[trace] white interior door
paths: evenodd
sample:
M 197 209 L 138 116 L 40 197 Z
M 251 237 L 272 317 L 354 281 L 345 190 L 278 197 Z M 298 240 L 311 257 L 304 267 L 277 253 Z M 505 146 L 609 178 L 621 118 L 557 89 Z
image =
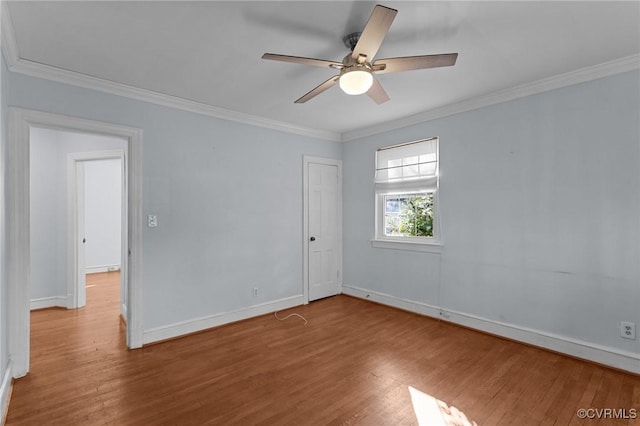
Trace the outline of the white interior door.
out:
M 75 272 L 77 276 L 76 280 L 77 286 L 76 290 L 77 302 L 75 307 L 79 308 L 86 305 L 86 282 L 85 251 L 86 236 L 85 215 L 85 163 L 79 160 L 76 164 L 76 211 L 77 237 L 76 246 L 77 268 Z
M 310 162 L 307 169 L 308 195 L 308 298 L 311 301 L 338 294 L 340 282 L 341 254 L 340 225 L 340 200 L 339 167 L 334 164 L 323 164 Z

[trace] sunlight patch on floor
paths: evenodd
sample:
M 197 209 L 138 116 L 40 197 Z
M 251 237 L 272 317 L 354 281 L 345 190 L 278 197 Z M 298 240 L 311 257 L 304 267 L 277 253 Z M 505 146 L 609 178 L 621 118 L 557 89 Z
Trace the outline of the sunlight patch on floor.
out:
M 413 407 L 419 426 L 477 426 L 476 422 L 468 420 L 466 415 L 455 407 L 449 406 L 444 402 L 437 399 L 410 386 L 408 387 L 411 397 Z

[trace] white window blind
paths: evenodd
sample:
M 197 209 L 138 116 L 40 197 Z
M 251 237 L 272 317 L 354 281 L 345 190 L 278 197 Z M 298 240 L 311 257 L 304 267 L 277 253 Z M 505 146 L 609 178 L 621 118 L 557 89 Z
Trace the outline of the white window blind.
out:
M 432 189 L 437 188 L 438 162 L 438 138 L 424 140 L 377 149 L 376 155 L 376 166 L 375 181 L 377 186 L 384 186 L 396 184 L 413 186 L 418 185 L 423 188 Z

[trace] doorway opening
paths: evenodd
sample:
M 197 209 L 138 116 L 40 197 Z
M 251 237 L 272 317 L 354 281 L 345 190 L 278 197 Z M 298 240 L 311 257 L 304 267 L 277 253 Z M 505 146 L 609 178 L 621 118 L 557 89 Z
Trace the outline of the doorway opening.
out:
M 123 241 L 126 236 L 122 225 L 126 219 L 126 192 L 124 176 L 124 150 L 109 152 L 91 152 L 68 155 L 68 171 L 75 174 L 75 182 L 68 182 L 68 191 L 76 193 L 75 238 L 69 249 L 75 249 L 77 279 L 71 282 L 71 295 L 75 289 L 75 301 L 78 307 L 98 301 L 102 303 L 111 302 L 118 304 L 120 317 L 126 326 L 126 282 L 120 273 L 123 262 Z
M 30 206 L 32 187 L 31 165 L 33 161 L 34 173 L 43 172 L 31 157 L 32 136 L 42 131 L 65 133 L 84 140 L 75 142 L 73 152 L 56 153 L 55 157 L 64 156 L 66 162 L 64 166 L 57 165 L 69 175 L 76 178 L 79 166 L 83 169 L 87 161 L 98 161 L 85 155 L 95 156 L 97 151 L 102 154 L 104 159 L 118 159 L 121 166 L 121 199 L 120 268 L 122 303 L 121 313 L 126 321 L 126 343 L 128 348 L 142 347 L 141 299 L 142 195 L 142 130 L 72 117 L 15 108 L 10 108 L 7 180 L 7 203 L 12 206 L 7 215 L 8 236 L 11 252 L 8 263 L 9 289 L 9 354 L 11 358 L 11 373 L 14 378 L 22 377 L 29 372 L 31 292 L 42 290 L 32 286 L 37 285 L 37 273 L 32 277 L 32 252 L 35 260 L 37 250 L 55 252 L 56 256 L 66 257 L 65 262 L 57 262 L 55 276 L 68 274 L 64 281 L 56 280 L 55 293 L 48 302 L 67 307 L 78 307 L 78 277 L 84 277 L 85 267 L 80 268 L 77 255 L 78 247 L 77 243 L 78 231 L 76 218 L 58 211 L 67 209 L 77 215 L 77 187 L 73 191 L 64 184 L 63 191 L 68 191 L 73 196 L 57 196 L 51 181 L 43 190 L 50 200 L 44 209 L 32 210 Z M 56 231 L 60 239 L 40 246 L 31 234 L 32 212 L 44 218 L 45 227 L 52 227 L 53 220 L 61 217 L 74 225 L 62 227 L 64 231 Z M 120 139 L 120 148 L 110 149 L 101 148 L 92 153 L 87 137 Z M 66 238 L 67 250 L 59 248 L 62 233 Z M 55 156 L 50 151 L 48 159 Z
M 69 272 L 67 291 L 67 307 L 71 309 L 85 306 L 87 285 L 97 285 L 90 275 L 113 272 L 120 277 L 120 314 L 126 324 L 126 281 L 119 273 L 126 261 L 123 257 L 125 252 L 124 243 L 126 236 L 123 225 L 126 221 L 126 209 L 127 203 L 124 170 L 124 150 L 116 149 L 111 151 L 72 152 L 67 154 L 67 176 L 68 212 L 67 216 Z M 120 140 L 109 141 L 117 146 Z M 105 282 L 114 281 L 113 277 Z
M 75 310 L 86 305 L 86 274 L 92 272 L 120 271 L 123 264 L 123 242 L 126 237 L 123 225 L 126 221 L 127 206 L 124 170 L 124 157 L 127 141 L 122 138 L 33 127 L 30 132 L 30 278 L 30 308 L 35 309 L 59 306 Z M 120 279 L 121 312 L 126 319 L 126 280 Z

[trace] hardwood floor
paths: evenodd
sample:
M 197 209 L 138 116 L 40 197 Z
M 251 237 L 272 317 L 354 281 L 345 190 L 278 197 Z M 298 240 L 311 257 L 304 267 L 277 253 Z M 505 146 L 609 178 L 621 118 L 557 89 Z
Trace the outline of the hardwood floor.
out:
M 638 419 L 578 419 L 578 408 L 625 409 L 627 418 L 640 409 L 640 377 L 624 373 L 416 315 L 345 296 L 329 298 L 281 313 L 297 312 L 307 317 L 308 325 L 295 316 L 281 322 L 269 314 L 130 352 L 124 346 L 124 330 L 119 320 L 117 272 L 89 276 L 87 293 L 88 307 L 77 310 L 51 309 L 32 312 L 32 354 L 30 375 L 15 382 L 6 425 L 254 425 L 403 425 L 418 424 L 409 388 L 416 388 L 416 407 L 427 410 L 428 425 L 463 424 L 462 419 L 482 425 L 613 425 L 640 424 Z M 450 422 L 442 421 L 448 412 Z

